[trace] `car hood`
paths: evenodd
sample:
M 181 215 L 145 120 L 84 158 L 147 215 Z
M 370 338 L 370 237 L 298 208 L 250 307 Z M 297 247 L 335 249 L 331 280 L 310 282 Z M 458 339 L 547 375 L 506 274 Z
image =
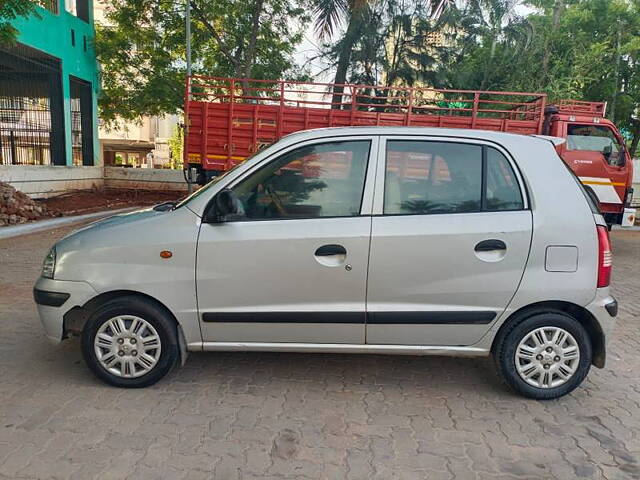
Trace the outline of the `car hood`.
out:
M 74 231 L 60 240 L 56 246 L 57 250 L 72 249 L 76 249 L 90 241 L 94 244 L 99 243 L 98 240 L 109 236 L 112 231 L 121 229 L 127 232 L 127 235 L 135 235 L 139 228 L 145 229 L 142 224 L 153 219 L 167 214 L 167 211 L 156 211 L 151 207 L 118 214 L 93 222 Z
M 156 212 L 152 207 L 113 216 L 87 226 L 66 237 L 56 244 L 56 264 L 54 276 L 55 280 L 84 281 L 99 292 L 110 289 L 131 289 L 143 281 L 150 285 L 159 279 L 186 276 L 193 279 L 196 245 L 200 223 L 199 217 L 186 208 Z M 170 261 L 166 261 L 159 255 L 164 249 L 174 253 Z M 135 278 L 132 284 L 128 283 L 131 278 Z
M 152 206 L 147 208 L 141 209 L 129 212 L 125 212 L 113 215 L 93 222 L 71 233 L 68 237 L 72 236 L 78 233 L 89 230 L 104 229 L 112 226 L 125 224 L 135 222 L 152 217 L 161 215 L 166 212 L 154 210 Z

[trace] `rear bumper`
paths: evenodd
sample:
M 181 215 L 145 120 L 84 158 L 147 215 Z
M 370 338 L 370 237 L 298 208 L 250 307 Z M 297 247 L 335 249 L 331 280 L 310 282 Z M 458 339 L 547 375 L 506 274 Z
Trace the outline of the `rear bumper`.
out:
M 40 277 L 34 287 L 34 298 L 36 302 L 40 318 L 47 336 L 51 342 L 55 344 L 60 343 L 64 336 L 64 315 L 73 308 L 83 305 L 98 293 L 86 282 L 65 281 L 48 279 Z
M 609 288 L 603 288 L 601 289 L 597 289 L 596 297 L 586 308 L 596 319 L 605 337 L 605 343 L 608 341 L 615 326 L 618 309 L 618 302 L 609 292 Z
M 606 348 L 611 336 L 616 323 L 618 308 L 618 302 L 613 296 L 609 294 L 609 288 L 597 289 L 596 297 L 590 304 L 585 307 L 597 321 L 600 332 L 592 332 L 592 335 L 599 333 L 601 338 L 595 338 L 594 351 L 594 365 L 600 368 L 604 367 L 606 359 Z

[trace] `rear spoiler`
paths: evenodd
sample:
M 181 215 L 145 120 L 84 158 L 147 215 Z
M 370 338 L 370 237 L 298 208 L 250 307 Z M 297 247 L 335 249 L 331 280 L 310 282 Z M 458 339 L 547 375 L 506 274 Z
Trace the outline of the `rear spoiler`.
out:
M 552 136 L 534 134 L 530 136 L 534 137 L 549 141 L 556 147 L 566 142 L 566 139 L 564 138 Z

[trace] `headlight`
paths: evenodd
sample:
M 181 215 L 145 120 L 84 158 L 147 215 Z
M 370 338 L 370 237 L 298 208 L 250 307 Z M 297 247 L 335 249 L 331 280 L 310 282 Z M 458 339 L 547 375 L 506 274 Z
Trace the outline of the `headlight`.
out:
M 56 261 L 56 250 L 53 246 L 47 255 L 44 260 L 42 268 L 42 277 L 53 279 L 54 277 Z

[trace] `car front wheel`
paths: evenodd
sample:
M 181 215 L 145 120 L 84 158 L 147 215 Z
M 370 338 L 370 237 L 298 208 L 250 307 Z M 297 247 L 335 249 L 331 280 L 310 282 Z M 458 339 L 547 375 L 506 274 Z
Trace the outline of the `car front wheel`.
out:
M 530 398 L 539 399 L 552 399 L 565 395 L 579 386 L 589 372 L 592 359 L 592 350 L 589 335 L 583 326 L 573 318 L 561 313 L 544 313 L 534 315 L 507 327 L 499 339 L 495 355 L 499 372 L 505 381 L 517 392 Z
M 175 322 L 163 309 L 146 299 L 134 297 L 124 297 L 109 301 L 90 316 L 83 330 L 82 337 L 82 354 L 89 368 L 102 380 L 109 384 L 120 387 L 144 387 L 154 384 L 167 374 L 178 359 L 178 348 Z

